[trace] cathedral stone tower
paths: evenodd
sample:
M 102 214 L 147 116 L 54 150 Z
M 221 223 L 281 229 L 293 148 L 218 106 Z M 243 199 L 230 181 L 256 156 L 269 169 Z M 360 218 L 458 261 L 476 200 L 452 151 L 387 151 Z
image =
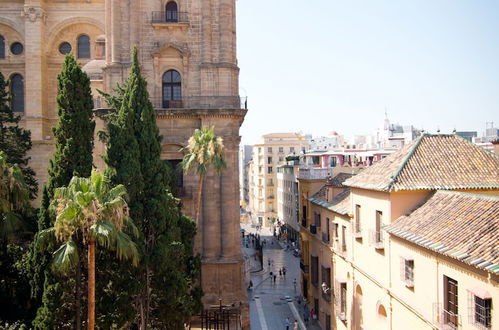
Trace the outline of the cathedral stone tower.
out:
M 24 113 L 24 125 L 32 131 L 33 142 L 32 163 L 41 183 L 46 182 L 46 171 L 53 148 L 52 126 L 57 122 L 56 96 L 57 92 L 56 77 L 60 70 L 65 53 L 73 52 L 91 78 L 96 108 L 106 108 L 96 89 L 109 92 L 127 77 L 132 46 L 137 46 L 144 74 L 147 78 L 149 93 L 156 109 L 158 126 L 163 137 L 162 157 L 175 165 L 183 158 L 181 150 L 196 128 L 215 126 L 216 133 L 224 139 L 227 168 L 220 176 L 210 172 L 205 183 L 196 247 L 202 256 L 202 286 L 205 293 L 204 301 L 207 306 L 220 303 L 242 305 L 244 317 L 247 313 L 247 300 L 245 292 L 243 261 L 239 241 L 239 210 L 238 165 L 239 130 L 247 110 L 238 93 L 238 69 L 236 55 L 235 0 L 74 0 L 69 2 L 61 0 L 0 0 L 0 70 L 6 77 L 18 79 L 19 83 L 12 86 L 14 95 L 23 100 L 15 110 Z M 197 180 L 195 176 L 178 173 L 185 214 L 193 215 Z M 104 145 L 96 145 L 94 158 L 96 166 L 104 166 L 100 156 L 104 151 Z M 97 129 L 105 127 L 99 121 Z

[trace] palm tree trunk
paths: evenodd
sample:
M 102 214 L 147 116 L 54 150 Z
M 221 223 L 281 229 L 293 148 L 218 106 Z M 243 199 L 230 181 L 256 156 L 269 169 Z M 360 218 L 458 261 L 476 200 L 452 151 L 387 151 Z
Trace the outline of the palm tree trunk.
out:
M 196 225 L 199 229 L 199 222 L 200 208 L 202 196 L 203 187 L 205 175 L 204 174 L 200 174 L 199 178 L 198 187 L 197 198 L 195 211 L 195 215 Z
M 88 245 L 88 321 L 87 330 L 94 330 L 95 322 L 95 239 L 90 239 Z
M 75 302 L 76 324 L 76 330 L 81 330 L 81 267 L 80 252 L 78 255 L 78 263 L 76 269 L 76 277 L 75 284 L 76 288 L 75 293 Z

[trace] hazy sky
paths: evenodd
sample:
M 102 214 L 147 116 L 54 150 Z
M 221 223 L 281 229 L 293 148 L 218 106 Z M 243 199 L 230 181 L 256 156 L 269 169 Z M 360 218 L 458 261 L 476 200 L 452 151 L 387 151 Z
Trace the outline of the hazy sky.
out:
M 253 144 L 260 135 L 272 132 L 299 131 L 323 136 L 333 129 L 347 136 L 372 133 L 383 122 L 385 107 L 392 122 L 411 124 L 431 132 L 450 132 L 454 129 L 484 131 L 486 121 L 493 121 L 499 127 L 499 1 L 492 0 L 237 0 L 238 56 L 240 69 L 240 95 L 248 97 L 249 110 L 241 130 L 244 144 Z

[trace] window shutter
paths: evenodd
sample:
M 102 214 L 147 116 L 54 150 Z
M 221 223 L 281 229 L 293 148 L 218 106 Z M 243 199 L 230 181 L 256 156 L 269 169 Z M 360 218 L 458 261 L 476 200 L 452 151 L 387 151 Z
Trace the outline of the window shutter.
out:
M 402 282 L 405 282 L 405 259 L 404 257 L 400 257 L 400 278 Z

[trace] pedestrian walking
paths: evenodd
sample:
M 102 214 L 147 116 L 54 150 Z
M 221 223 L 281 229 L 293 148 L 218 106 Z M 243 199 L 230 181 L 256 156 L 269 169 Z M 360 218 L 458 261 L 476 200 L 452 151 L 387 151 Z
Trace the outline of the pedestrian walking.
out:
M 293 280 L 294 290 L 296 292 L 297 281 L 296 278 Z
M 286 277 L 286 271 L 287 271 L 285 267 L 283 267 L 282 272 L 283 272 L 283 276 Z
M 273 278 L 274 280 L 274 285 L 276 282 L 277 274 L 276 276 L 275 273 Z
M 282 268 L 280 268 L 279 271 L 279 277 L 282 277 Z
M 309 313 L 305 310 L 303 313 L 304 321 L 307 326 L 309 319 Z
M 270 269 L 271 264 L 271 260 L 269 257 L 268 262 L 268 266 Z
M 289 329 L 291 325 L 291 323 L 289 317 L 286 318 L 284 324 L 285 322 L 285 329 L 288 330 L 289 330 Z
M 295 318 L 293 326 L 293 330 L 299 330 L 299 327 L 298 322 Z

